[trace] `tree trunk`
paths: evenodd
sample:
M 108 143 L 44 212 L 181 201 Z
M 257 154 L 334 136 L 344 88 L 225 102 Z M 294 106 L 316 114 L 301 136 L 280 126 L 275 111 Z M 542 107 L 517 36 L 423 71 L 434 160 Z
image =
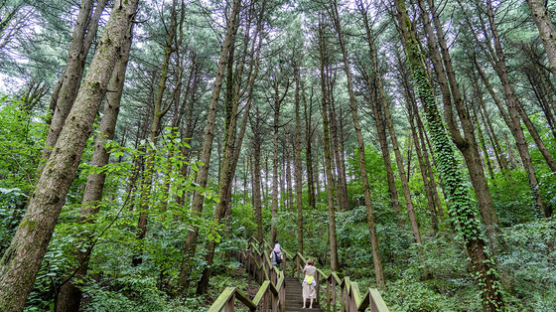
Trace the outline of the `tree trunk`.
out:
M 261 145 L 258 140 L 254 139 L 253 146 L 253 172 L 254 179 L 252 187 L 253 187 L 253 197 L 255 217 L 257 225 L 257 240 L 262 243 L 263 237 L 262 219 L 261 200 L 261 178 L 260 174 L 261 170 L 260 165 L 261 149 Z
M 291 155 L 290 146 L 292 146 L 291 141 L 290 143 L 291 138 L 291 134 L 288 132 L 284 141 L 285 160 L 286 170 L 286 184 L 288 200 L 288 205 L 287 206 L 290 212 L 294 213 L 293 193 L 291 167 Z
M 229 121 L 228 121 L 222 170 L 222 174 L 219 184 L 219 189 L 218 193 L 219 201 L 214 212 L 214 222 L 218 224 L 224 215 L 231 216 L 231 207 L 230 203 L 232 195 L 233 178 L 234 178 L 245 132 L 251 106 L 254 82 L 258 72 L 258 60 L 260 48 L 260 40 L 257 50 L 257 58 L 253 58 L 257 44 L 254 42 L 250 53 L 251 59 L 249 70 L 249 75 L 253 77 L 248 81 L 246 89 L 249 89 L 249 94 L 241 124 L 239 133 L 236 137 L 237 127 L 238 111 L 240 99 L 244 92 L 240 91 L 243 73 L 245 67 L 248 45 L 249 47 L 249 29 L 250 25 L 248 23 L 244 37 L 244 47 L 242 59 L 240 61 L 239 69 L 237 70 L 233 90 L 232 104 Z M 207 254 L 205 258 L 207 265 L 203 271 L 202 275 L 197 288 L 197 294 L 203 294 L 208 290 L 209 282 L 212 272 L 212 267 L 217 241 L 210 240 L 207 245 Z M 260 32 L 262 23 L 259 23 L 256 32 Z M 263 16 L 264 10 L 264 5 L 260 15 Z M 258 33 L 256 33 L 254 38 L 257 38 Z
M 438 219 L 436 211 L 434 196 L 428 174 L 427 169 L 421 147 L 421 144 L 417 133 L 417 129 L 414 121 L 416 113 L 418 115 L 418 111 L 414 109 L 412 101 L 409 96 L 410 91 L 406 89 L 405 92 L 405 96 L 407 104 L 407 107 L 409 114 L 408 118 L 414 143 L 419 164 L 419 166 L 425 190 L 430 213 L 431 213 L 431 223 L 435 236 L 438 232 Z
M 130 48 L 131 40 L 127 40 L 122 46 L 121 54 L 115 66 L 107 88 L 110 92 L 107 94 L 99 129 L 91 162 L 91 165 L 100 168 L 109 163 L 109 154 L 105 147 L 108 140 L 113 140 L 122 95 Z M 74 256 L 78 265 L 68 270 L 69 275 L 61 286 L 56 299 L 56 312 L 78 312 L 82 294 L 80 286 L 87 273 L 89 258 L 94 246 L 91 243 L 94 232 L 87 235 L 81 234 L 78 238 L 77 244 L 82 247 L 74 250 Z M 94 217 L 99 211 L 98 203 L 102 200 L 102 196 L 106 175 L 102 172 L 100 173 L 92 173 L 88 176 L 84 192 L 79 219 L 79 223 L 95 223 Z
M 346 76 L 350 107 L 358 144 L 359 164 L 367 215 L 367 221 L 369 229 L 373 257 L 373 261 L 376 281 L 379 288 L 384 287 L 385 283 L 378 242 L 378 237 L 377 237 L 373 210 L 365 158 L 365 146 L 358 114 L 356 101 L 352 83 L 352 75 L 346 46 L 344 39 L 337 8 L 336 0 L 331 0 L 332 9 L 332 16 L 335 28 L 342 53 L 344 69 Z
M 498 227 L 498 220 L 489 190 L 482 163 L 478 145 L 475 137 L 474 128 L 466 108 L 456 80 L 455 72 L 453 68 L 450 54 L 444 36 L 443 30 L 433 0 L 428 0 L 429 8 L 432 13 L 434 23 L 436 30 L 436 36 L 433 30 L 425 4 L 420 0 L 419 5 L 428 39 L 427 41 L 435 73 L 443 95 L 445 118 L 452 140 L 463 155 L 476 196 L 479 205 L 481 216 L 489 237 L 489 241 L 492 245 L 497 239 L 497 235 L 500 231 Z M 458 124 L 452 113 L 454 107 L 458 115 L 463 133 L 462 137 Z
M 306 160 L 307 174 L 308 197 L 309 207 L 314 208 L 316 204 L 315 191 L 315 186 L 314 181 L 319 179 L 314 179 L 313 161 L 312 150 L 312 138 L 313 130 L 311 126 L 312 116 L 312 94 L 311 96 L 309 106 L 309 113 L 307 110 L 307 103 L 302 81 L 300 81 L 301 90 L 304 109 L 305 129 Z
M 428 129 L 435 149 L 439 171 L 450 200 L 450 207 L 449 211 L 457 230 L 463 238 L 467 253 L 471 259 L 471 267 L 478 286 L 481 292 L 483 311 L 504 311 L 504 304 L 501 291 L 501 286 L 497 274 L 494 260 L 488 255 L 488 249 L 485 242 L 481 237 L 480 223 L 472 206 L 471 200 L 462 173 L 458 170 L 459 164 L 437 108 L 433 91 L 418 42 L 412 30 L 413 26 L 406 9 L 404 0 L 396 0 L 396 4 L 398 24 L 411 72 L 421 99 L 425 108 Z
M 301 128 L 300 105 L 300 95 L 301 79 L 298 66 L 294 63 L 295 93 L 295 119 L 296 123 L 295 128 L 294 153 L 294 174 L 295 182 L 297 217 L 297 251 L 299 254 L 303 254 L 303 191 L 302 186 L 303 182 L 302 175 L 302 167 L 301 154 L 302 150 L 301 135 L 302 137 Z M 310 136 L 309 132 L 307 132 L 306 136 Z M 309 167 L 310 163 L 307 163 L 307 167 Z
M 528 3 L 535 22 L 539 31 L 540 37 L 542 39 L 549 62 L 551 71 L 554 79 L 556 79 L 556 31 L 554 27 L 552 19 L 547 9 L 541 0 L 527 0 Z
M 408 177 L 405 172 L 404 168 L 403 159 L 399 148 L 395 131 L 389 107 L 384 94 L 384 89 L 379 87 L 379 103 L 376 105 L 381 105 L 384 113 L 387 128 L 389 132 L 390 136 L 401 181 L 409 219 L 416 244 L 420 244 L 422 243 L 415 212 L 408 183 Z
M 475 95 L 479 102 L 478 103 L 479 105 L 478 110 L 482 120 L 485 125 L 486 129 L 487 136 L 488 136 L 495 154 L 498 164 L 501 170 L 507 172 L 509 168 L 507 160 L 505 154 L 501 152 L 501 148 L 496 135 L 489 116 L 486 110 L 486 106 L 484 100 L 482 91 L 479 86 L 474 76 L 472 80 L 474 91 L 475 89 Z
M 342 143 L 340 141 L 339 137 L 338 122 L 335 109 L 335 104 L 333 88 L 334 86 L 335 77 L 328 79 L 329 83 L 328 82 L 329 89 L 328 93 L 329 101 L 329 114 L 330 130 L 332 149 L 334 162 L 333 163 L 336 170 L 337 183 L 335 183 L 338 195 L 336 198 L 339 203 L 338 207 L 343 211 L 346 211 L 349 207 L 349 203 L 347 191 L 347 186 L 344 166 L 341 155 L 345 152 L 341 148 Z
M 429 186 L 432 193 L 436 209 L 436 210 L 441 218 L 444 214 L 438 193 L 434 174 L 430 160 L 427 145 L 426 135 L 413 90 L 408 79 L 409 73 L 404 65 L 402 67 L 401 57 L 397 54 L 398 61 L 401 81 L 404 88 L 406 98 L 411 107 L 408 111 L 413 111 L 413 116 L 417 126 L 416 131 L 418 135 L 423 158 L 428 179 Z
M 91 16 L 94 0 L 86 0 L 81 3 L 81 7 L 78 16 L 72 35 L 72 41 L 69 49 L 65 71 L 60 81 L 59 87 L 53 95 L 50 106 L 53 108 L 49 131 L 45 143 L 46 148 L 43 153 L 43 158 L 47 160 L 57 140 L 61 130 L 76 98 L 82 78 L 88 53 L 92 42 L 96 35 L 99 20 L 102 12 L 107 3 L 107 0 L 102 0 L 98 1 L 93 14 Z
M 106 92 L 107 86 L 120 53 L 127 40 L 131 40 L 129 35 L 136 13 L 138 0 L 129 0 L 124 4 L 118 4 L 114 7 L 102 38 L 71 111 L 40 177 L 26 212 L 11 242 L 10 246 L 0 262 L 0 310 L 8 312 L 22 312 L 27 297 L 32 288 L 35 277 L 39 270 L 58 217 L 73 179 L 100 103 Z
M 137 241 L 136 252 L 132 258 L 132 265 L 136 266 L 142 263 L 142 256 L 144 245 L 143 241 L 147 232 L 148 214 L 148 210 L 151 205 L 151 197 L 153 180 L 155 168 L 154 162 L 156 154 L 156 146 L 158 139 L 158 134 L 162 126 L 162 119 L 169 110 L 171 106 L 169 103 L 165 108 L 162 102 L 168 77 L 170 58 L 175 49 L 173 45 L 177 30 L 176 11 L 177 0 L 174 0 L 171 9 L 171 26 L 168 35 L 161 67 L 159 82 L 154 102 L 153 117 L 151 124 L 149 138 L 149 145 L 147 143 L 146 164 L 142 179 L 140 200 L 139 215 L 136 237 Z
M 206 187 L 208 180 L 208 174 L 210 162 L 218 102 L 219 97 L 222 86 L 222 82 L 227 63 L 227 58 L 233 38 L 234 31 L 238 13 L 240 9 L 240 0 L 233 0 L 233 6 L 228 21 L 228 23 L 217 67 L 217 70 L 209 105 L 207 120 L 204 133 L 204 140 L 201 155 L 201 161 L 203 164 L 199 169 L 196 180 L 196 183 L 202 188 Z M 198 232 L 198 227 L 194 227 L 188 233 L 184 250 L 184 257 L 182 260 L 178 284 L 183 289 L 187 288 L 187 284 L 191 269 L 191 261 L 195 254 Z M 193 201 L 191 213 L 195 216 L 200 216 L 202 210 L 204 197 L 202 193 L 195 191 L 193 197 Z
M 324 161 L 327 184 L 328 227 L 330 254 L 330 267 L 332 271 L 337 271 L 339 267 L 337 249 L 337 244 L 335 218 L 334 196 L 335 192 L 334 180 L 332 172 L 332 159 L 330 141 L 330 133 L 328 115 L 328 106 L 327 85 L 325 69 L 328 61 L 326 44 L 323 32 L 322 25 L 319 25 L 319 34 L 320 70 L 322 101 L 322 113 L 323 137 Z

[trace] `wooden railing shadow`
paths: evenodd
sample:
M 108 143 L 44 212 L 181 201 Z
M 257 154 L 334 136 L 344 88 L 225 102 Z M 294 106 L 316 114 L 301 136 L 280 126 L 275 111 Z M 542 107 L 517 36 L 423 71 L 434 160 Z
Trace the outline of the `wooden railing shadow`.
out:
M 255 296 L 251 299 L 236 287 L 227 287 L 219 296 L 208 311 L 215 312 L 225 311 L 226 312 L 233 312 L 236 299 L 251 311 L 262 311 L 285 312 L 285 287 L 286 282 L 284 274 L 288 269 L 297 280 L 301 281 L 302 272 L 307 259 L 299 253 L 291 253 L 282 248 L 285 257 L 281 265 L 284 270 L 280 271 L 271 265 L 269 256 L 272 249 L 266 242 L 259 242 L 251 237 L 246 250 L 236 253 L 236 257 L 245 267 L 248 273 L 261 285 Z M 348 277 L 340 278 L 336 271 L 328 274 L 317 268 L 316 278 L 316 301 L 321 303 L 321 296 L 325 296 L 327 312 L 336 311 L 339 302 L 343 312 L 351 312 L 364 311 L 369 307 L 371 312 L 385 312 L 389 311 L 378 290 L 374 288 L 368 288 L 362 297 L 357 283 L 352 281 Z M 338 290 L 341 291 L 338 297 Z

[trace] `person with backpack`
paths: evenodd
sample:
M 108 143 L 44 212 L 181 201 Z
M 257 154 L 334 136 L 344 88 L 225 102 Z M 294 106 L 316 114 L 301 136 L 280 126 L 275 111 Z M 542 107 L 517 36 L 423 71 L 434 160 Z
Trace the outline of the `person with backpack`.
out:
M 308 298 L 310 302 L 309 309 L 312 309 L 313 301 L 316 297 L 315 293 L 315 289 L 316 283 L 315 275 L 317 271 L 316 266 L 315 268 L 313 259 L 308 259 L 303 271 L 305 275 L 302 285 L 303 305 L 302 309 L 306 309 L 306 302 Z
M 281 251 L 281 247 L 277 240 L 276 239 L 275 244 L 273 249 L 271 252 L 270 257 L 271 263 L 274 267 L 275 265 L 280 271 L 280 265 L 283 259 L 283 255 Z

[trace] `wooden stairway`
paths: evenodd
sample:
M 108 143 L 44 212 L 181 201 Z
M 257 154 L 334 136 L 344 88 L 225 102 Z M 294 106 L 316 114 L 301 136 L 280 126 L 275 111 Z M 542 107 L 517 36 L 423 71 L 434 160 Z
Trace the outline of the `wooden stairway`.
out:
M 235 253 L 239 262 L 243 264 L 247 272 L 261 285 L 254 297 L 244 293 L 237 287 L 226 287 L 210 307 L 208 312 L 233 312 L 237 303 L 253 312 L 258 311 L 271 312 L 307 312 L 314 311 L 323 312 L 319 304 L 326 301 L 331 307 L 330 311 L 334 312 L 338 311 L 337 304 L 341 305 L 341 310 L 347 312 L 356 312 L 368 309 L 372 312 L 389 312 L 378 290 L 373 288 L 368 288 L 363 296 L 359 289 L 358 284 L 346 276 L 341 279 L 336 272 L 325 273 L 318 268 L 315 277 L 317 283 L 316 295 L 322 302 L 313 301 L 313 309 L 302 309 L 302 289 L 300 281 L 303 268 L 306 262 L 305 257 L 299 253 L 290 253 L 283 249 L 285 257 L 282 263 L 283 272 L 272 266 L 267 251 L 273 249 L 265 242 L 259 242 L 255 239 L 251 238 L 246 249 Z M 286 276 L 286 271 L 292 275 Z
M 322 312 L 323 311 L 316 300 L 314 300 L 312 309 L 302 309 L 303 302 L 302 295 L 302 287 L 300 282 L 296 278 L 290 277 L 285 277 L 286 292 L 285 311 L 288 312 L 316 311 Z M 309 305 L 309 301 L 307 301 L 306 306 L 307 308 Z

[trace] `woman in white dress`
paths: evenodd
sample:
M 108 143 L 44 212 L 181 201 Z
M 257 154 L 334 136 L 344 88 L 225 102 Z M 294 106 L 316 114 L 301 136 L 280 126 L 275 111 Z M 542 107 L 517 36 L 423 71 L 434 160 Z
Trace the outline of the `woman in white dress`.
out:
M 303 271 L 305 275 L 302 286 L 303 300 L 303 308 L 305 310 L 307 298 L 310 302 L 309 309 L 313 309 L 312 308 L 313 301 L 315 297 L 315 290 L 316 282 L 315 275 L 317 270 L 312 259 L 308 259 Z

